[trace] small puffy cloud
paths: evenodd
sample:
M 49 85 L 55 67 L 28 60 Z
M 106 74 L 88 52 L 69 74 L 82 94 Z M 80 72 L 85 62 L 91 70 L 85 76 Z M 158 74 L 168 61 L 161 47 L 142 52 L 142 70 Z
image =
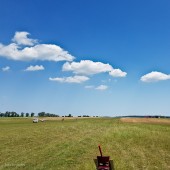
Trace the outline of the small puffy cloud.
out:
M 71 71 L 76 74 L 89 75 L 97 74 L 107 72 L 109 72 L 110 75 L 114 77 L 125 77 L 127 73 L 123 72 L 119 69 L 113 69 L 113 67 L 109 64 L 105 64 L 101 62 L 94 62 L 90 60 L 82 60 L 79 62 L 71 62 L 73 63 L 66 62 L 63 66 L 62 70 L 65 71 Z
M 109 87 L 105 85 L 104 85 L 100 85 L 94 89 L 99 90 L 105 90 Z
M 91 85 L 88 85 L 84 87 L 87 89 L 93 89 L 95 87 Z
M 9 59 L 23 61 L 40 60 L 45 61 L 43 60 L 52 61 L 56 61 L 54 62 L 61 61 L 71 61 L 75 58 L 66 51 L 60 47 L 54 44 L 34 44 L 38 41 L 37 40 L 29 39 L 27 37 L 28 33 L 26 32 L 17 32 L 14 37 L 13 40 L 15 42 L 8 45 L 2 45 L 4 44 L 0 43 L 0 57 L 4 57 Z M 26 47 L 24 46 L 24 47 L 21 45 L 27 45 Z
M 108 86 L 104 85 L 100 85 L 96 87 L 92 85 L 88 85 L 84 87 L 87 89 L 91 89 L 100 90 L 102 91 L 108 89 Z
M 52 78 L 50 76 L 49 80 L 51 81 L 55 81 L 63 83 L 82 83 L 88 80 L 89 80 L 89 78 L 85 76 L 74 76 L 72 77 L 68 77 L 58 78 L 60 77 Z
M 156 82 L 164 80 L 166 80 L 170 79 L 170 75 L 155 71 L 151 71 L 153 72 L 147 74 L 143 76 L 142 76 L 140 80 L 144 82 Z
M 122 71 L 119 69 L 113 69 L 113 70 L 109 72 L 109 76 L 110 75 L 113 77 L 126 77 L 127 73 Z
M 19 45 L 25 45 L 32 46 L 37 43 L 37 40 L 28 38 L 28 35 L 31 35 L 27 32 L 16 32 L 12 40 L 13 42 Z
M 44 70 L 44 67 L 42 65 L 38 66 L 40 65 L 36 65 L 34 66 L 31 65 L 24 70 L 26 71 L 37 71 Z
M 10 69 L 10 67 L 8 66 L 4 67 L 3 66 L 2 71 L 6 72 L 4 71 L 9 71 Z

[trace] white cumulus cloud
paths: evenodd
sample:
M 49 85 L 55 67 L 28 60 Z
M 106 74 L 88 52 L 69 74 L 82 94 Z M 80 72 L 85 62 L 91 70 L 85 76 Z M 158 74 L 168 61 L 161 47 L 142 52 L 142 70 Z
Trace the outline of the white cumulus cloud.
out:
M 143 76 L 142 76 L 140 80 L 144 82 L 156 82 L 164 80 L 166 80 L 170 79 L 170 75 L 155 71 L 151 71 L 153 72 L 147 74 Z
M 82 83 L 88 80 L 89 80 L 89 78 L 85 76 L 74 76 L 72 77 L 67 77 L 59 78 L 61 77 L 51 78 L 50 76 L 49 80 L 51 81 L 55 81 L 63 83 Z
M 73 63 L 66 62 L 63 66 L 62 70 L 65 71 L 71 71 L 76 74 L 89 75 L 97 74 L 100 73 L 109 72 L 110 75 L 114 77 L 125 77 L 127 73 L 123 72 L 119 69 L 113 69 L 113 67 L 109 64 L 105 64 L 101 62 L 94 62 L 90 60 L 82 60 L 79 62 L 71 62 Z
M 4 67 L 3 66 L 2 71 L 6 72 L 4 71 L 9 71 L 10 69 L 10 67 L 8 66 Z
M 90 60 L 82 60 L 79 62 L 74 62 L 70 63 L 66 62 L 63 66 L 63 71 L 72 71 L 77 74 L 84 74 L 89 75 L 105 72 L 111 71 L 112 70 L 112 66 L 108 64 L 100 63 L 102 62 L 94 62 Z
M 109 87 L 105 85 L 104 85 L 100 85 L 94 89 L 99 90 L 105 90 Z
M 19 45 L 25 45 L 32 46 L 38 42 L 37 40 L 28 38 L 28 34 L 29 35 L 31 34 L 27 32 L 16 32 L 12 40 L 14 42 L 18 44 Z
M 12 40 L 15 42 L 8 45 L 2 45 L 4 44 L 0 43 L 0 57 L 4 57 L 9 59 L 23 61 L 40 60 L 45 61 L 43 60 L 52 61 L 56 61 L 54 62 L 61 61 L 71 61 L 75 58 L 66 51 L 60 47 L 54 44 L 34 44 L 38 41 L 36 39 L 35 41 L 32 39 L 28 39 L 27 36 L 30 33 L 24 32 L 17 32 Z M 26 47 L 24 46 L 24 47 L 21 45 L 27 45 Z
M 109 72 L 109 76 L 110 75 L 113 77 L 126 77 L 127 73 L 122 71 L 119 69 L 113 69 L 113 70 Z
M 44 70 L 44 67 L 42 65 L 38 66 L 40 65 L 36 65 L 34 66 L 31 65 L 24 70 L 26 71 L 37 71 Z

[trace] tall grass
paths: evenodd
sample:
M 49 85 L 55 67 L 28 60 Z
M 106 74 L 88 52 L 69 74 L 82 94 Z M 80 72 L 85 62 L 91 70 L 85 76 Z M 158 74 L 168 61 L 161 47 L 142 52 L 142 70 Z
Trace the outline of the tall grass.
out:
M 96 168 L 93 160 L 99 153 L 97 146 L 101 144 L 104 155 L 110 155 L 114 162 L 115 170 L 133 170 L 144 169 L 148 170 L 159 169 L 166 170 L 170 169 L 170 125 L 141 124 L 123 123 L 118 120 L 120 119 L 106 119 L 102 118 L 70 120 L 58 121 L 52 121 L 41 122 L 33 124 L 31 119 L 17 118 L 0 118 L 0 169 L 16 170 L 20 169 L 25 170 L 51 170 L 92 170 Z

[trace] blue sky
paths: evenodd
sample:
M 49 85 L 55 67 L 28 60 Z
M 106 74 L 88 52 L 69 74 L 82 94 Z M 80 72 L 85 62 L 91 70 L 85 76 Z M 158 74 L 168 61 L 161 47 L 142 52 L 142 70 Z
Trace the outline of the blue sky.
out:
M 117 1 L 113 0 L 76 0 L 72 1 L 66 0 L 50 0 L 46 1 L 34 0 L 25 1 L 19 0 L 14 1 L 6 0 L 0 0 L 0 90 L 0 111 L 34 112 L 37 113 L 41 111 L 49 112 L 64 115 L 72 114 L 76 116 L 85 114 L 92 115 L 110 116 L 131 115 L 151 115 L 155 114 L 166 115 L 170 115 L 170 21 L 170 0 L 145 0 L 141 1 L 131 0 L 128 1 L 124 0 Z

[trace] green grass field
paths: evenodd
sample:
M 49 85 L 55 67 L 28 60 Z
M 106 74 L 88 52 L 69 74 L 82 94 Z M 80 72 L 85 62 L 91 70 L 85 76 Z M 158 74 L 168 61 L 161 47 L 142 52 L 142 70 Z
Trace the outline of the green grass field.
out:
M 95 170 L 95 165 L 93 160 L 99 153 L 98 148 L 98 144 L 102 145 L 103 155 L 110 155 L 114 162 L 115 170 L 136 170 L 140 169 L 149 170 L 170 170 L 170 125 L 133 123 L 124 123 L 117 119 L 92 118 L 90 119 L 70 119 L 62 121 L 60 120 L 52 120 L 44 122 L 32 123 L 32 119 L 20 118 L 0 118 L 0 170 L 19 170 L 17 169 L 27 170 Z

